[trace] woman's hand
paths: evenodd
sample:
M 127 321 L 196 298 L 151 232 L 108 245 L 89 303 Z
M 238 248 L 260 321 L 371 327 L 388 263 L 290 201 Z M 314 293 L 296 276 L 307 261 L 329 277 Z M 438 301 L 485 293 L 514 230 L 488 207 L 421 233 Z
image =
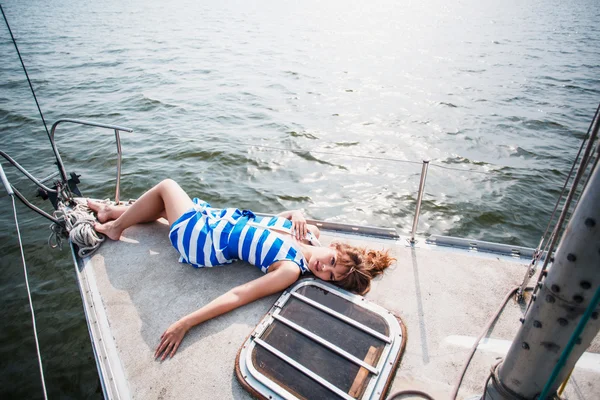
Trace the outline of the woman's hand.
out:
M 291 211 L 291 215 L 289 219 L 291 220 L 292 224 L 292 232 L 295 237 L 298 241 L 302 241 L 306 237 L 308 230 L 306 220 L 303 215 L 300 211 L 295 210 Z
M 161 335 L 161 339 L 159 344 L 155 352 L 155 358 L 161 357 L 161 362 L 168 356 L 172 358 L 182 341 L 189 328 L 180 320 L 173 324 Z

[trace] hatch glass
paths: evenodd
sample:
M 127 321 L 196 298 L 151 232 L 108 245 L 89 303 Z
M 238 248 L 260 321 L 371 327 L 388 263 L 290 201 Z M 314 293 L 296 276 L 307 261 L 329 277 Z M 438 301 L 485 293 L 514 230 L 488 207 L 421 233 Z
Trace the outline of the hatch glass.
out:
M 236 365 L 236 371 L 242 385 L 254 394 L 267 399 L 277 398 L 302 399 L 327 398 L 366 399 L 383 398 L 401 352 L 405 338 L 400 321 L 388 311 L 358 296 L 324 282 L 310 278 L 298 282 L 281 296 L 250 336 L 240 351 Z

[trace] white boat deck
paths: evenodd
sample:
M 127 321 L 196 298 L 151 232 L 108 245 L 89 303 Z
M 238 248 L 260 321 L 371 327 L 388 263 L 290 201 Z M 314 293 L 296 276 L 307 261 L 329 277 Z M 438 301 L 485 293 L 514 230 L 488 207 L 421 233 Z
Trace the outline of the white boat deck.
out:
M 178 255 L 169 243 L 167 222 L 157 222 L 128 228 L 119 242 L 108 242 L 90 259 L 76 261 L 84 305 L 105 393 L 108 398 L 165 399 L 239 399 L 252 397 L 238 384 L 234 371 L 236 354 L 245 339 L 279 296 L 271 296 L 193 328 L 186 337 L 175 357 L 161 362 L 153 359 L 154 351 L 164 330 L 179 318 L 195 310 L 229 289 L 262 275 L 256 267 L 240 262 L 221 267 L 198 269 L 177 262 Z M 508 290 L 521 282 L 530 258 L 520 258 L 426 244 L 422 238 L 415 248 L 408 247 L 405 239 L 381 239 L 322 230 L 322 243 L 339 240 L 375 248 L 390 248 L 397 261 L 382 279 L 376 280 L 366 298 L 394 312 L 406 324 L 408 337 L 407 346 L 389 393 L 402 389 L 423 389 L 438 399 L 447 399 L 473 342 L 498 307 Z M 474 357 L 462 384 L 458 399 L 469 399 L 481 393 L 491 365 L 505 353 L 519 326 L 524 307 L 511 300 Z M 600 395 L 600 342 L 597 336 L 587 353 L 580 359 L 564 394 L 567 399 L 597 399 Z

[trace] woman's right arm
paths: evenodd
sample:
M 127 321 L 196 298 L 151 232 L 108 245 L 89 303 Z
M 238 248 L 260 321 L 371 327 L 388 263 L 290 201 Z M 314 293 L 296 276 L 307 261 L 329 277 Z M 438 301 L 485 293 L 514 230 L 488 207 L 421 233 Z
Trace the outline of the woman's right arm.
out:
M 298 279 L 300 271 L 297 265 L 290 261 L 284 261 L 277 269 L 259 278 L 230 290 L 196 311 L 182 318 L 173 324 L 162 334 L 160 342 L 155 352 L 155 358 L 160 357 L 162 361 L 168 356 L 173 357 L 187 332 L 194 326 L 261 298 L 282 291 Z
M 288 211 L 285 211 L 278 214 L 278 216 L 288 219 L 292 222 L 292 232 L 295 232 L 295 236 L 297 240 L 303 240 L 308 232 L 308 226 L 305 218 L 302 212 L 298 210 L 292 210 Z

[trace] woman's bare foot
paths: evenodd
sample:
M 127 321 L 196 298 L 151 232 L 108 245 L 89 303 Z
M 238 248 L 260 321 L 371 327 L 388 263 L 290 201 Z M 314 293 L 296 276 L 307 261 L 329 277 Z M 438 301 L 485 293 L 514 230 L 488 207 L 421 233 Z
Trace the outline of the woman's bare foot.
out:
M 103 234 L 109 238 L 113 240 L 118 241 L 120 238 L 122 231 L 116 227 L 114 221 L 109 221 L 105 223 L 95 223 L 94 228 L 97 232 Z
M 97 214 L 97 218 L 100 223 L 105 223 L 109 221 L 117 219 L 122 213 L 120 209 L 123 206 L 114 206 L 109 204 L 97 202 L 91 200 L 87 200 L 87 205 L 91 210 Z

